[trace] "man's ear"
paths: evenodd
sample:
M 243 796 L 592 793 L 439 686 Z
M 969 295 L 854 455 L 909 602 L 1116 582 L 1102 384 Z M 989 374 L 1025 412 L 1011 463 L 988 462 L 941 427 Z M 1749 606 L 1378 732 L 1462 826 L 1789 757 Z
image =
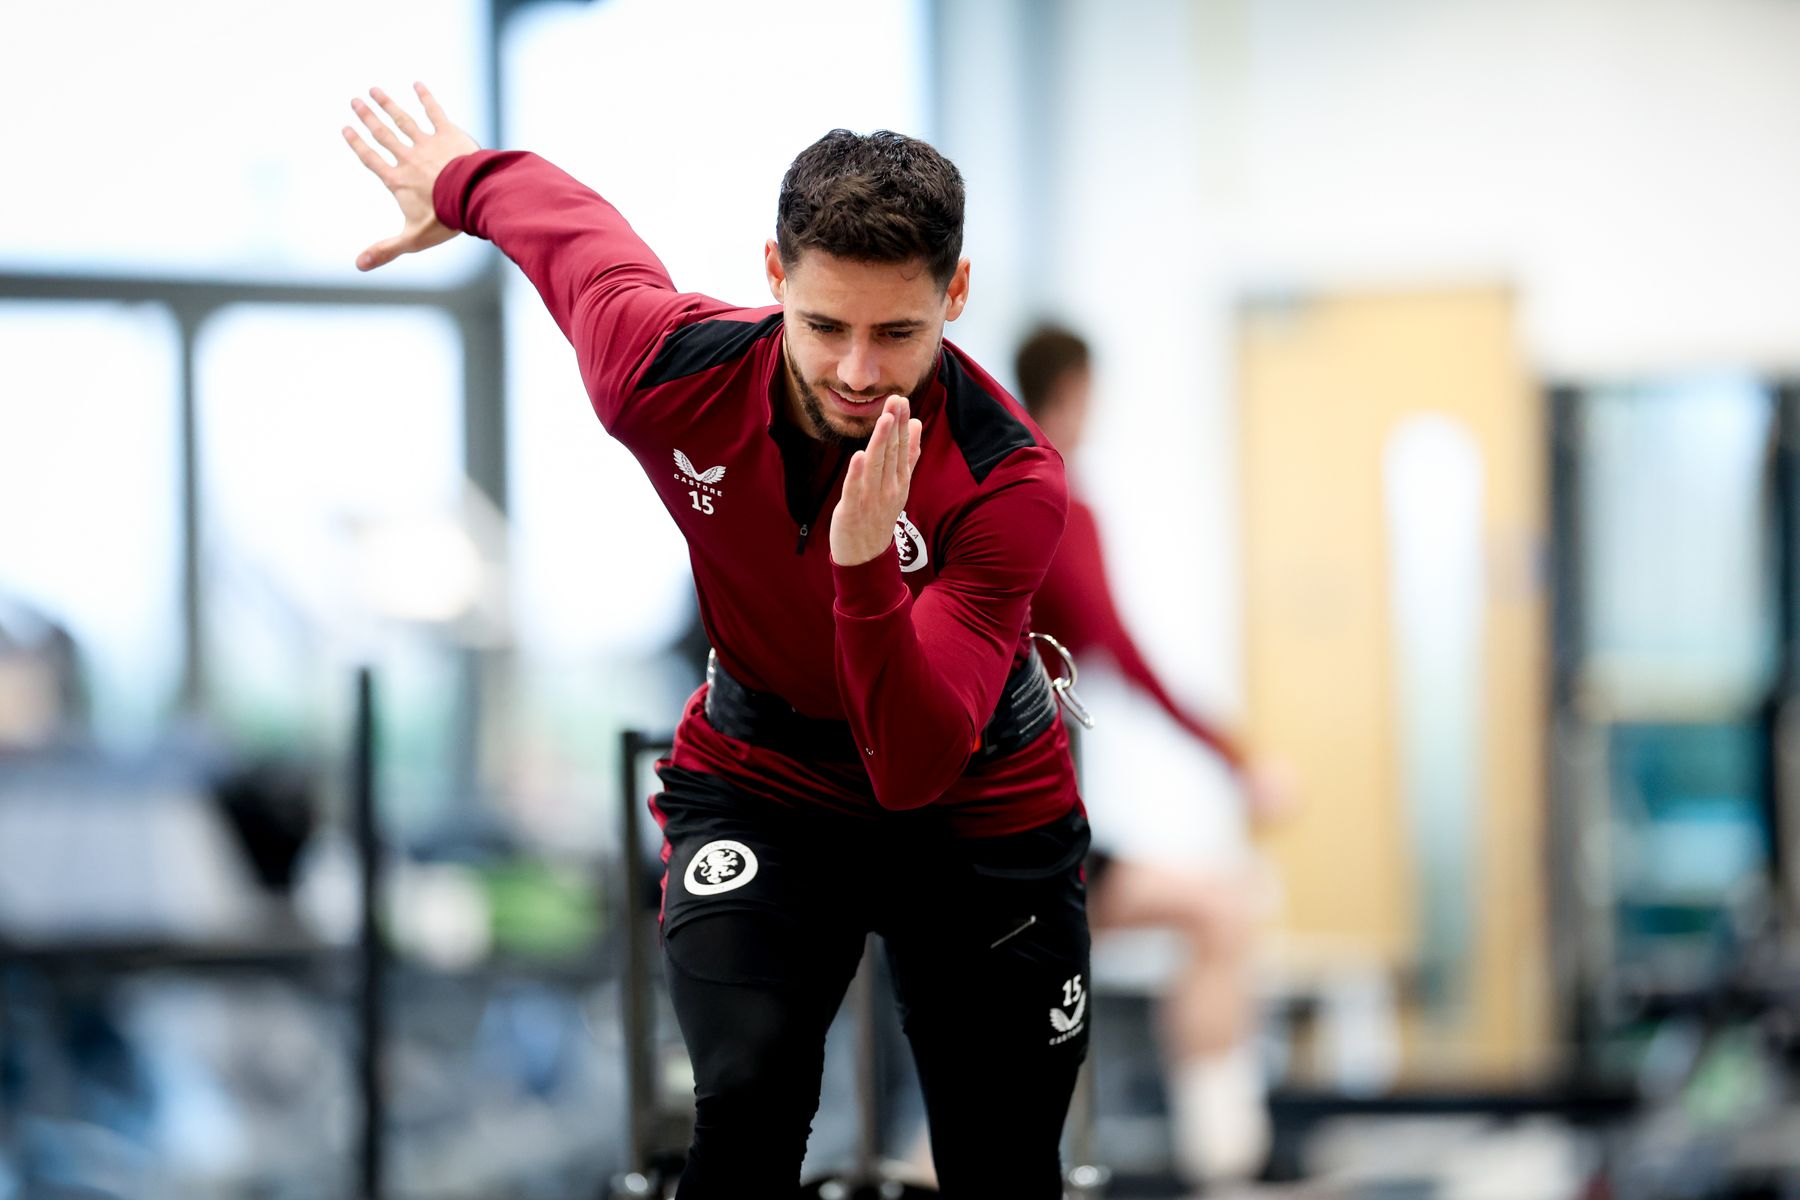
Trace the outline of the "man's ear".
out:
M 959 261 L 955 271 L 946 288 L 946 297 L 947 303 L 945 321 L 954 321 L 959 317 L 968 300 L 970 284 L 970 259 L 964 258 Z
M 786 273 L 781 260 L 778 242 L 772 238 L 765 243 L 765 269 L 772 297 L 778 303 L 785 303 L 784 292 Z

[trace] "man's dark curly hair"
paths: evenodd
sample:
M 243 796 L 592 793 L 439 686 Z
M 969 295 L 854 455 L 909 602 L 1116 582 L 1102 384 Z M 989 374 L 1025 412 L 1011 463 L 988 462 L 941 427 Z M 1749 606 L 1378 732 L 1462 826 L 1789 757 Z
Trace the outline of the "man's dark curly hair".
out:
M 797 156 L 784 176 L 778 203 L 777 241 L 783 266 L 791 269 L 803 251 L 816 248 L 838 257 L 860 262 L 901 263 L 922 259 L 940 288 L 948 286 L 961 256 L 965 196 L 962 176 L 950 161 L 925 142 L 886 129 L 863 136 L 841 128 L 832 130 Z

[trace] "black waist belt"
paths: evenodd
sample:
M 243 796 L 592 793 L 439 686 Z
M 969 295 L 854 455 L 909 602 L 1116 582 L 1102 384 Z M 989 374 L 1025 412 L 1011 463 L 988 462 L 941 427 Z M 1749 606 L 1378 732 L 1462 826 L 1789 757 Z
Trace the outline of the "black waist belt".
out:
M 709 659 L 705 715 L 714 728 L 725 735 L 797 758 L 834 762 L 860 761 L 863 756 L 847 722 L 811 717 L 797 712 L 780 696 L 747 688 L 729 675 L 715 656 Z M 1057 706 L 1046 670 L 1035 651 L 1008 678 L 993 717 L 983 729 L 971 761 L 984 762 L 1019 750 L 1041 736 L 1055 722 Z

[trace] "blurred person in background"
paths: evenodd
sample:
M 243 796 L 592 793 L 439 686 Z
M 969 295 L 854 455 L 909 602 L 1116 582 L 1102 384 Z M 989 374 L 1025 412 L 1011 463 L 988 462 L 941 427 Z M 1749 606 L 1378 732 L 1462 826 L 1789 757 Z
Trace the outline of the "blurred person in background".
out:
M 62 742 L 76 742 L 86 734 L 89 719 L 87 695 L 81 673 L 80 652 L 71 633 L 54 619 L 24 601 L 0 593 L 0 752 L 44 749 Z
M 1189 954 L 1162 1000 L 1161 1015 L 1177 1166 L 1195 1181 L 1241 1178 L 1258 1173 L 1269 1149 L 1270 1131 L 1262 1072 L 1256 1051 L 1255 996 L 1252 974 L 1255 924 L 1269 904 L 1269 882 L 1261 867 L 1247 860 L 1220 862 L 1218 853 L 1194 854 L 1185 865 L 1135 856 L 1127 846 L 1107 852 L 1120 831 L 1109 829 L 1106 810 L 1126 804 L 1160 810 L 1198 800 L 1145 787 L 1105 798 L 1095 813 L 1096 852 L 1089 860 L 1090 913 L 1095 930 L 1166 926 L 1181 933 Z M 1056 637 L 1079 661 L 1092 652 L 1105 657 L 1128 685 L 1153 701 L 1176 725 L 1218 757 L 1233 772 L 1251 819 L 1268 820 L 1287 806 L 1291 790 L 1282 767 L 1249 759 L 1235 735 L 1175 700 L 1126 628 L 1109 584 L 1096 516 L 1072 486 L 1065 534 L 1032 607 L 1033 630 Z M 1020 398 L 1046 436 L 1072 462 L 1081 445 L 1092 402 L 1093 383 L 1088 343 L 1067 328 L 1040 326 L 1019 346 L 1015 362 Z M 1168 825 L 1152 810 L 1138 819 L 1149 826 Z
M 1062 460 L 1011 397 L 941 336 L 968 298 L 961 175 L 929 145 L 897 134 L 833 131 L 799 155 L 785 175 L 764 262 L 776 305 L 750 310 L 676 290 L 660 262 L 605 200 L 531 153 L 482 151 L 418 85 L 430 131 L 378 88 L 351 106 L 390 161 L 348 126 L 344 138 L 399 202 L 406 228 L 358 257 L 365 271 L 468 231 L 492 241 L 522 268 L 573 345 L 596 415 L 636 455 L 688 543 L 712 657 L 707 682 L 689 701 L 652 805 L 665 834 L 664 944 L 669 990 L 696 1075 L 696 1126 L 679 1198 L 791 1195 L 819 1097 L 824 1038 L 872 930 L 883 935 L 919 1074 L 944 1195 L 1052 1200 L 1063 1192 L 1057 1144 L 1087 1040 L 1088 938 L 1081 867 L 1090 840 L 1050 680 L 1026 636 L 1027 614 L 1065 520 Z

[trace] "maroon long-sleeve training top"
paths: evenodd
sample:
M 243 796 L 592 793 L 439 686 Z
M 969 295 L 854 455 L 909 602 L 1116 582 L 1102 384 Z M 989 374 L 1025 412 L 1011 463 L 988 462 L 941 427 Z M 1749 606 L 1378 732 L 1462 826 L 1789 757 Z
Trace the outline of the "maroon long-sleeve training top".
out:
M 443 224 L 491 240 L 524 271 L 573 345 L 591 402 L 605 429 L 633 453 L 687 541 L 704 625 L 724 667 L 747 687 L 779 695 L 803 715 L 847 721 L 865 756 L 858 764 L 803 761 L 722 735 L 703 716 L 704 687 L 687 703 L 671 757 L 675 765 L 724 777 L 741 788 L 785 804 L 813 803 L 870 815 L 938 804 L 958 834 L 988 837 L 1054 821 L 1078 802 L 1066 735 L 1060 723 L 1027 747 L 987 763 L 970 762 L 977 736 L 993 714 L 1008 672 L 1030 652 L 1025 634 L 1030 605 L 1062 533 L 1068 497 L 1060 457 L 1012 398 L 959 350 L 946 342 L 932 384 L 913 403 L 924 441 L 894 546 L 870 562 L 847 567 L 830 562 L 827 535 L 848 455 L 793 433 L 782 415 L 782 315 L 779 308 L 744 309 L 675 289 L 663 265 L 608 202 L 535 154 L 484 150 L 451 161 L 434 185 L 434 207 Z
M 1110 657 L 1124 677 L 1144 692 L 1187 732 L 1207 745 L 1234 770 L 1241 770 L 1245 762 L 1237 742 L 1227 733 L 1179 703 L 1163 685 L 1125 626 L 1110 588 L 1095 513 L 1078 496 L 1070 494 L 1066 530 L 1033 604 L 1033 628 L 1056 637 L 1080 660 L 1090 651 L 1098 651 Z

